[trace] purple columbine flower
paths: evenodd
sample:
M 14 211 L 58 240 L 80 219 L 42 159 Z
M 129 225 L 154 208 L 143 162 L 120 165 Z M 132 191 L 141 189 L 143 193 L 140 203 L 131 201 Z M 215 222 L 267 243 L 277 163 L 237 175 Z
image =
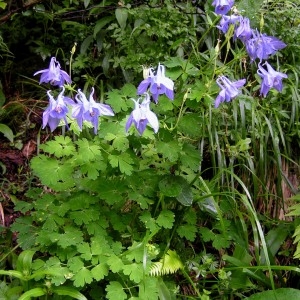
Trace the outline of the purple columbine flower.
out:
M 159 95 L 164 94 L 171 100 L 175 99 L 174 98 L 174 82 L 169 78 L 165 76 L 165 68 L 163 65 L 159 64 L 157 70 L 156 75 L 154 75 L 152 70 L 150 67 L 148 77 L 141 82 L 138 87 L 137 91 L 138 95 L 140 95 L 144 94 L 147 90 L 150 85 L 150 91 L 154 100 L 157 104 Z
M 215 101 L 215 108 L 216 108 L 223 102 L 228 102 L 239 94 L 241 93 L 239 89 L 240 88 L 245 84 L 246 80 L 244 79 L 239 80 L 234 82 L 230 81 L 227 77 L 223 76 L 221 76 L 217 78 L 216 82 L 221 89 L 221 90 L 217 97 Z
M 216 27 L 220 30 L 225 34 L 226 34 L 228 30 L 230 25 L 233 24 L 235 24 L 234 25 L 238 23 L 242 17 L 238 15 L 233 15 L 229 16 L 225 15 L 222 15 L 222 17 L 219 23 Z
M 283 87 L 282 83 L 282 79 L 287 77 L 287 75 L 283 73 L 275 71 L 268 62 L 265 62 L 263 65 L 259 64 L 258 67 L 257 73 L 262 79 L 261 87 L 260 92 L 265 98 L 267 94 L 272 87 L 276 89 L 277 91 L 281 92 Z M 263 66 L 264 65 L 267 67 L 267 71 Z
M 71 98 L 63 96 L 65 89 L 63 86 L 60 94 L 58 96 L 56 101 L 52 95 L 51 94 L 51 90 L 47 91 L 47 92 L 49 99 L 49 105 L 43 113 L 43 129 L 45 128 L 48 123 L 52 133 L 55 130 L 59 124 L 61 120 L 64 120 L 66 126 L 68 126 L 68 122 L 67 121 L 66 116 L 68 112 L 68 108 L 67 105 L 75 105 L 74 101 Z
M 155 133 L 157 133 L 159 128 L 159 124 L 157 116 L 150 109 L 150 97 L 148 93 L 144 93 L 144 99 L 141 104 L 138 102 L 142 99 L 140 97 L 137 101 L 131 98 L 134 102 L 135 103 L 135 107 L 131 114 L 130 115 L 127 121 L 125 129 L 126 129 L 126 133 L 128 131 L 132 124 L 134 124 L 140 135 L 142 135 L 148 123 L 151 127 L 152 127 Z
M 97 134 L 99 121 L 99 117 L 103 115 L 108 116 L 114 116 L 114 113 L 109 105 L 100 103 L 96 103 L 93 97 L 94 93 L 94 88 L 92 88 L 90 95 L 88 100 L 83 92 L 79 88 L 77 93 L 75 97 L 78 103 L 73 106 L 72 117 L 76 119 L 81 130 L 82 128 L 83 121 L 87 121 L 93 124 L 94 129 L 94 133 Z
M 239 23 L 240 22 L 239 26 L 236 28 L 235 33 L 235 38 L 238 38 L 244 43 L 252 37 L 252 30 L 250 26 L 250 21 L 248 18 L 244 17 L 240 17 Z
M 48 69 L 41 70 L 35 73 L 34 72 L 34 76 L 41 73 L 40 84 L 44 82 L 45 83 L 50 83 L 51 85 L 58 86 L 60 87 L 64 85 L 65 82 L 69 83 L 73 82 L 72 81 L 70 77 L 65 71 L 61 70 L 61 67 L 59 63 L 54 56 L 53 58 L 52 56 Z
M 258 57 L 260 61 L 268 59 L 270 55 L 272 55 L 279 50 L 283 49 L 287 45 L 285 43 L 275 37 L 260 33 L 256 30 L 255 32 L 253 29 L 252 34 L 252 38 L 246 41 L 245 46 L 246 44 L 246 49 L 251 59 L 251 61 L 254 61 Z
M 234 0 L 214 0 L 212 3 L 213 6 L 215 6 L 215 13 L 217 14 L 224 15 L 228 13 L 226 12 L 229 12 L 234 3 Z

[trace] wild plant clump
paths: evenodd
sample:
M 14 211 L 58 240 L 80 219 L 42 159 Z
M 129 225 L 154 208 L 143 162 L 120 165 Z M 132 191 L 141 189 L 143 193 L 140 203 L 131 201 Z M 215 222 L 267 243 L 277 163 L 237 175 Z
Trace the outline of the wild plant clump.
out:
M 43 58 L 43 65 L 27 71 L 25 85 L 43 103 L 38 133 L 47 135 L 47 141 L 37 143 L 37 154 L 30 159 L 31 181 L 23 199 L 14 198 L 14 211 L 20 214 L 7 231 L 16 235 L 17 264 L 10 264 L 8 254 L 0 274 L 0 298 L 9 299 L 51 299 L 139 299 L 144 300 L 167 299 L 263 299 L 275 297 L 298 298 L 300 292 L 293 283 L 300 271 L 295 260 L 299 255 L 299 248 L 292 259 L 292 236 L 296 223 L 286 215 L 297 186 L 291 179 L 292 174 L 298 173 L 299 157 L 294 148 L 298 145 L 299 105 L 297 68 L 287 54 L 290 46 L 279 32 L 270 32 L 264 21 L 270 19 L 264 2 L 259 1 L 246 10 L 248 1 L 216 0 L 204 4 L 199 1 L 121 1 L 116 4 L 111 1 L 84 1 L 40 1 L 13 18 L 10 30 L 5 23 L 2 30 L 8 32 L 20 23 L 33 20 L 38 24 L 43 23 L 45 30 L 35 29 L 27 40 L 29 55 Z M 13 31 L 9 47 L 22 36 Z M 290 215 L 299 215 L 295 205 Z M 40 34 L 38 42 L 32 44 L 36 34 Z M 299 227 L 294 234 L 298 243 Z

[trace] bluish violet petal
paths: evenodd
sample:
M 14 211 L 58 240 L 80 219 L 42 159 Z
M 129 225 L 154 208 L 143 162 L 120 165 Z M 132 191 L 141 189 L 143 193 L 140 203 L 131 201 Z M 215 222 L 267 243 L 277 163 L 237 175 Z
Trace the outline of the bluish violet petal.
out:
M 250 27 L 250 22 L 248 18 L 242 18 L 241 16 L 240 23 L 239 27 L 236 29 L 235 33 L 235 36 L 244 42 L 244 43 L 252 37 L 252 30 Z
M 225 87 L 225 99 L 227 102 L 231 100 L 231 99 L 235 97 L 239 94 L 239 90 L 236 88 L 234 83 L 230 81 L 227 77 L 223 76 L 221 77 Z
M 278 78 L 277 80 L 277 77 L 274 81 L 273 87 L 278 91 L 281 92 L 283 88 L 282 79 L 283 78 Z
M 162 84 L 153 83 L 152 85 L 151 83 L 150 90 L 151 94 L 156 94 L 161 95 L 159 94 L 164 94 L 166 90 L 166 87 Z
M 64 96 L 63 99 L 64 103 L 71 106 L 74 106 L 75 104 L 74 100 L 72 98 Z
M 223 32 L 224 34 L 227 33 L 229 26 L 229 17 L 225 15 L 222 15 L 222 17 L 219 23 L 220 24 L 216 26 L 219 30 Z
M 227 33 L 229 26 L 229 25 L 234 24 L 234 25 L 241 20 L 241 16 L 235 15 L 228 16 L 226 15 L 222 15 L 222 17 L 220 21 L 219 25 L 215 26 L 225 34 L 226 33 Z
M 272 36 L 266 36 L 266 39 L 267 41 L 271 46 L 274 50 L 280 50 L 286 47 L 287 45 L 283 42 L 277 38 Z
M 70 84 L 72 81 L 70 76 L 65 71 L 61 70 L 60 69 L 60 74 L 64 81 L 65 81 Z
M 270 86 L 264 84 L 264 82 L 262 82 L 260 92 L 260 94 L 264 96 L 265 98 L 268 93 L 270 89 Z
M 140 95 L 144 94 L 147 90 L 152 81 L 152 79 L 153 78 L 149 77 L 148 78 L 143 80 L 139 85 L 137 89 L 137 94 Z
M 152 94 L 152 97 L 155 103 L 156 103 L 157 105 L 158 101 L 159 94 L 158 93 L 156 94 Z
M 233 1 L 229 0 L 215 0 L 212 4 L 214 5 L 215 2 L 215 13 L 222 15 L 226 15 L 230 10 L 233 5 Z
M 252 39 L 248 40 L 245 42 L 246 50 L 251 60 L 252 63 L 257 57 L 256 52 L 255 41 L 252 37 Z
M 72 117 L 75 118 L 80 129 L 82 129 L 83 119 L 83 108 L 82 104 L 78 104 L 80 103 L 76 104 L 72 107 Z
M 114 116 L 114 113 L 109 105 L 105 104 L 104 104 L 98 103 L 100 104 L 97 104 L 98 109 L 99 107 L 100 113 L 101 115 L 110 116 Z
M 49 72 L 47 72 L 49 71 L 45 72 L 41 75 L 40 79 L 40 83 L 39 81 L 40 85 L 42 83 L 48 83 L 51 79 L 49 77 Z
M 145 130 L 145 129 L 147 125 L 148 121 L 147 119 L 143 119 L 139 121 L 136 125 L 136 127 L 140 135 L 142 135 Z
M 233 84 L 236 88 L 240 88 L 244 86 L 246 82 L 246 79 L 243 79 L 233 82 Z
M 54 109 L 50 111 L 50 115 L 51 117 L 61 119 L 65 117 L 68 111 L 68 108 L 65 106 L 61 106 L 58 104 L 55 109 Z
M 230 88 L 226 89 L 225 90 L 225 101 L 228 102 L 229 102 L 234 98 L 240 93 L 239 90 L 233 87 Z
M 171 100 L 175 99 L 174 98 L 174 94 L 173 90 L 168 89 L 167 88 L 165 93 L 167 97 Z
M 131 113 L 126 123 L 125 129 L 127 133 L 128 131 L 131 126 L 133 121 L 133 117 Z
M 267 67 L 268 72 L 271 76 L 276 77 L 288 78 L 286 77 L 288 76 L 284 73 L 280 72 L 274 70 L 271 65 L 267 62 L 265 64 Z
M 94 127 L 94 134 L 97 134 L 99 123 L 99 116 L 94 116 L 92 122 L 92 123 Z
M 50 111 L 49 106 L 43 113 L 43 119 L 42 117 L 43 121 L 43 125 L 42 128 L 44 129 L 47 125 L 49 119 L 50 113 Z
M 217 108 L 220 104 L 221 103 L 225 101 L 225 91 L 223 88 L 218 95 L 215 100 L 215 108 Z
M 58 126 L 60 122 L 60 119 L 55 118 L 51 117 L 49 117 L 48 122 L 48 124 L 50 128 L 51 132 L 53 132 Z

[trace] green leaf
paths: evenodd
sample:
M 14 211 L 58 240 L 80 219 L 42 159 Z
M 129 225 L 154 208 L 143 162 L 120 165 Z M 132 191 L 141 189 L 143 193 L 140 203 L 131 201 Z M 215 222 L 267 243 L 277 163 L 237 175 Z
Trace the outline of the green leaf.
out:
M 75 151 L 75 147 L 70 137 L 66 136 L 67 137 L 61 136 L 56 136 L 54 141 L 50 141 L 45 144 L 42 144 L 40 147 L 43 151 L 50 154 L 54 154 L 57 158 L 62 158 L 60 157 L 74 155 Z
M 90 161 L 94 161 L 98 159 L 101 157 L 101 153 L 100 146 L 97 145 L 92 142 L 94 141 L 88 141 L 88 140 L 84 138 L 82 139 L 77 141 L 76 143 L 79 147 L 78 149 L 78 153 L 79 159 L 80 159 L 84 162 Z
M 202 237 L 204 242 L 208 242 L 213 240 L 215 239 L 215 235 L 211 230 L 206 227 L 201 227 L 199 230 L 200 233 Z
M 159 215 L 156 221 L 157 224 L 162 227 L 170 229 L 173 227 L 173 224 L 175 220 L 175 214 L 172 212 L 168 210 L 163 210 Z
M 180 158 L 180 160 L 183 165 L 184 166 L 196 172 L 199 170 L 200 160 L 200 151 L 193 146 L 193 145 L 185 143 L 183 146 L 182 151 Z
M 286 239 L 289 233 L 288 227 L 283 224 L 279 224 L 276 228 L 272 229 L 267 233 L 266 238 L 266 242 L 269 254 L 273 259 L 280 248 L 280 247 Z M 266 264 L 265 255 L 263 251 L 261 254 L 261 262 L 259 262 L 263 265 Z
M 93 221 L 95 221 L 99 218 L 99 214 L 98 213 L 95 209 L 91 208 L 92 209 L 83 209 L 82 211 L 78 211 L 70 212 L 69 216 L 70 216 L 71 219 L 73 219 L 76 225 L 88 224 Z
M 91 272 L 94 278 L 98 281 L 102 280 L 106 276 L 107 276 L 109 272 L 109 269 L 107 265 L 108 264 L 102 263 L 100 264 L 99 264 L 92 269 Z
M 109 285 L 107 285 L 105 290 L 107 291 L 107 295 L 105 296 L 109 299 L 114 300 L 122 300 L 127 299 L 127 295 L 124 291 L 122 286 L 119 282 L 115 281 L 111 281 Z
M 0 4 L 0 8 L 4 10 L 6 8 L 7 4 L 7 3 L 1 1 Z M 1 103 L 1 97 L 0 99 L 0 105 Z
M 94 180 L 98 178 L 99 176 L 99 171 L 104 171 L 106 168 L 106 163 L 98 160 L 99 161 L 90 161 L 86 163 L 80 165 L 80 169 L 83 174 L 87 174 L 87 177 L 92 180 Z
M 127 251 L 126 252 L 126 258 L 132 261 L 134 260 L 137 262 L 142 262 L 144 257 L 144 252 L 145 252 L 144 248 L 144 244 L 143 243 L 134 241 L 132 245 L 133 246 L 129 246 Z
M 121 89 L 122 94 L 127 97 L 136 97 L 136 86 L 130 83 L 126 83 Z
M 119 167 L 121 173 L 128 175 L 131 175 L 133 170 L 132 163 L 133 165 L 133 161 L 132 159 L 128 153 L 122 153 L 118 155 L 116 155 L 110 154 L 108 158 L 110 163 L 112 167 Z
M 51 288 L 54 294 L 56 294 L 62 296 L 67 296 L 71 297 L 75 299 L 82 300 L 87 300 L 87 298 L 85 296 L 75 289 L 71 287 L 62 286 L 60 287 L 53 287 Z
M 145 225 L 145 227 L 149 229 L 152 232 L 158 231 L 159 229 L 159 228 L 156 223 L 155 219 L 151 216 L 150 212 L 146 211 L 147 212 L 143 212 L 139 218 Z
M 193 195 L 192 190 L 190 186 L 186 180 L 185 183 L 182 184 L 182 189 L 178 196 L 176 198 L 182 205 L 187 206 L 191 206 L 193 201 Z
M 110 16 L 105 16 L 107 17 L 99 18 L 101 19 L 97 21 L 96 24 L 94 28 L 94 32 L 93 35 L 95 39 L 97 35 L 101 29 L 113 20 L 114 20 L 114 17 Z
M 244 11 L 246 16 L 251 20 L 251 27 L 253 28 L 257 28 L 259 27 L 258 18 L 253 18 L 258 15 L 259 12 L 264 1 L 262 0 L 242 0 L 238 2 L 237 9 L 240 11 Z
M 289 299 L 293 300 L 300 299 L 300 290 L 291 288 L 279 288 L 281 289 L 274 290 L 264 291 L 260 293 L 255 294 L 245 299 L 246 300 L 267 300 L 265 299 L 272 300 L 285 300 Z
M 139 299 L 148 300 L 157 300 L 158 298 L 157 279 L 158 278 L 152 277 L 146 277 L 139 285 Z
M 129 275 L 130 280 L 135 281 L 133 282 L 138 283 L 142 280 L 144 273 L 143 265 L 142 264 L 132 263 L 131 264 L 123 266 L 123 272 L 125 275 Z
M 8 126 L 4 124 L 0 124 L 0 132 L 3 133 L 6 138 L 9 139 L 10 142 L 13 142 L 14 136 L 13 132 Z
M 163 178 L 159 183 L 159 188 L 162 194 L 169 197 L 178 197 L 182 192 L 183 187 L 187 185 L 187 182 L 183 177 L 179 176 L 167 175 L 163 177 Z M 181 195 L 181 198 L 179 199 L 183 200 Z
M 157 144 L 157 151 L 163 155 L 163 157 L 167 159 L 171 162 L 175 162 L 178 160 L 180 151 L 181 151 L 181 147 L 178 143 L 177 141 L 172 141 L 168 142 L 158 141 Z
M 17 278 L 21 280 L 25 280 L 25 278 L 22 272 L 11 270 L 0 270 L 0 275 L 12 276 L 13 277 Z
M 230 241 L 226 239 L 223 235 L 219 234 L 216 234 L 212 244 L 214 248 L 218 249 L 216 250 L 221 250 L 222 248 L 226 248 L 230 246 Z
M 113 141 L 112 145 L 114 148 L 115 149 L 119 151 L 126 151 L 129 147 L 129 142 L 127 138 L 128 137 L 116 137 Z
M 78 252 L 81 253 L 80 257 L 88 261 L 89 259 L 90 261 L 92 257 L 91 252 L 90 245 L 88 243 L 84 242 L 84 243 L 78 245 L 77 248 Z
M 175 299 L 174 296 L 173 298 L 169 289 L 166 285 L 161 277 L 159 277 L 158 280 L 157 287 L 158 289 L 159 299 L 168 300 Z
M 75 184 L 72 174 L 73 174 L 73 166 L 67 162 L 63 162 L 58 160 L 54 158 L 47 157 L 43 155 L 35 156 L 31 161 L 31 166 L 35 174 L 39 177 L 43 184 L 57 191 L 65 190 L 74 186 Z
M 61 234 L 58 234 L 57 238 L 58 238 L 57 244 L 63 248 L 67 248 L 68 246 L 75 245 L 82 243 L 83 239 L 83 232 L 80 230 L 74 227 L 65 227 L 65 233 Z
M 112 272 L 115 273 L 119 272 L 123 267 L 123 263 L 121 259 L 115 255 L 111 255 L 111 257 L 107 260 L 107 264 L 109 265 Z
M 192 242 L 194 241 L 196 237 L 197 229 L 195 225 L 187 224 L 183 224 L 185 225 L 180 225 L 177 230 L 178 235 L 182 238 L 184 237 L 188 240 Z
M 72 272 L 76 273 L 85 266 L 84 265 L 84 264 L 82 260 L 79 256 L 73 256 L 75 257 L 71 257 L 68 261 L 68 264 L 67 264 L 69 268 Z
M 27 291 L 18 298 L 18 300 L 30 300 L 33 296 L 34 298 L 39 297 L 45 295 L 46 295 L 46 291 L 44 289 L 40 288 L 35 288 L 33 289 L 29 289 L 31 290 Z
M 90 0 L 84 0 L 84 7 L 87 8 L 89 6 Z
M 110 105 L 115 113 L 118 113 L 122 111 L 126 111 L 128 110 L 128 106 L 131 105 L 131 100 L 126 101 L 128 100 L 121 94 L 122 93 L 118 90 L 113 89 L 113 90 L 107 93 L 107 98 L 106 103 Z
M 89 284 L 93 281 L 93 277 L 91 271 L 84 267 L 78 271 L 72 278 L 73 281 L 74 279 L 74 286 L 79 287 L 83 287 L 87 284 Z
M 123 8 L 117 8 L 115 11 L 116 18 L 121 28 L 121 29 L 125 29 L 126 25 L 126 22 L 128 17 L 128 13 L 125 7 Z
M 20 271 L 25 275 L 30 275 L 32 266 L 32 259 L 35 252 L 34 250 L 26 250 L 22 252 L 21 252 L 18 257 L 16 269 L 19 271 Z
M 199 114 L 193 113 L 187 113 L 189 114 L 184 114 L 180 120 L 178 126 L 178 130 L 182 132 L 184 134 L 189 136 L 193 138 L 200 138 L 202 134 L 202 128 L 201 123 L 202 125 L 203 121 Z

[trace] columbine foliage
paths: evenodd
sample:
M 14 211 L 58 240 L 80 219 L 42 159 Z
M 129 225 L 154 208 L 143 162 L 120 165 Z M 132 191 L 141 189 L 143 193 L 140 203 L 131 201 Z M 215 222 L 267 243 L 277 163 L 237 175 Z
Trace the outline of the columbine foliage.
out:
M 233 8 L 233 1 L 215 1 L 200 7 L 194 2 L 152 1 L 143 5 L 121 2 L 115 7 L 111 2 L 77 1 L 76 8 L 87 7 L 89 22 L 59 18 L 74 9 L 67 0 L 61 4 L 41 3 L 45 13 L 29 17 L 41 21 L 50 18 L 50 9 L 56 10 L 53 22 L 63 28 L 62 43 L 78 41 L 77 52 L 73 46 L 70 60 L 57 57 L 55 61 L 63 61 L 62 66 L 70 66 L 73 81 L 59 91 L 48 85 L 50 104 L 44 114 L 44 130 L 48 124 L 55 135 L 39 147 L 40 154 L 30 160 L 33 175 L 40 180 L 27 192 L 25 201 L 15 200 L 15 210 L 23 214 L 10 228 L 17 233 L 18 243 L 27 252 L 34 248 L 37 252 L 31 268 L 39 274 L 52 269 L 60 271 L 47 274 L 47 289 L 42 289 L 44 294 L 65 286 L 71 286 L 90 299 L 170 299 L 187 296 L 205 300 L 221 297 L 245 297 L 261 288 L 271 289 L 285 284 L 279 266 L 272 270 L 281 246 L 287 237 L 290 227 L 277 219 L 271 224 L 261 224 L 265 216 L 278 215 L 286 206 L 277 199 L 284 199 L 282 184 L 289 181 L 289 173 L 284 167 L 287 157 L 297 160 L 292 149 L 297 142 L 299 109 L 297 71 L 291 72 L 280 51 L 289 51 L 283 35 L 277 38 L 277 32 L 265 32 L 263 26 L 254 31 L 260 17 L 259 4 L 251 8 L 255 19 L 238 9 L 246 3 L 239 3 Z M 41 83 L 61 85 L 61 80 L 66 78 L 67 69 L 54 64 L 54 73 L 48 69 L 42 70 Z M 52 56 L 60 41 L 55 39 L 50 43 L 37 45 L 34 50 L 42 55 Z M 43 286 L 43 275 L 35 280 Z M 300 271 L 295 267 L 291 266 L 288 271 Z M 65 53 L 71 48 L 64 45 Z M 266 211 L 269 206 L 275 210 Z

